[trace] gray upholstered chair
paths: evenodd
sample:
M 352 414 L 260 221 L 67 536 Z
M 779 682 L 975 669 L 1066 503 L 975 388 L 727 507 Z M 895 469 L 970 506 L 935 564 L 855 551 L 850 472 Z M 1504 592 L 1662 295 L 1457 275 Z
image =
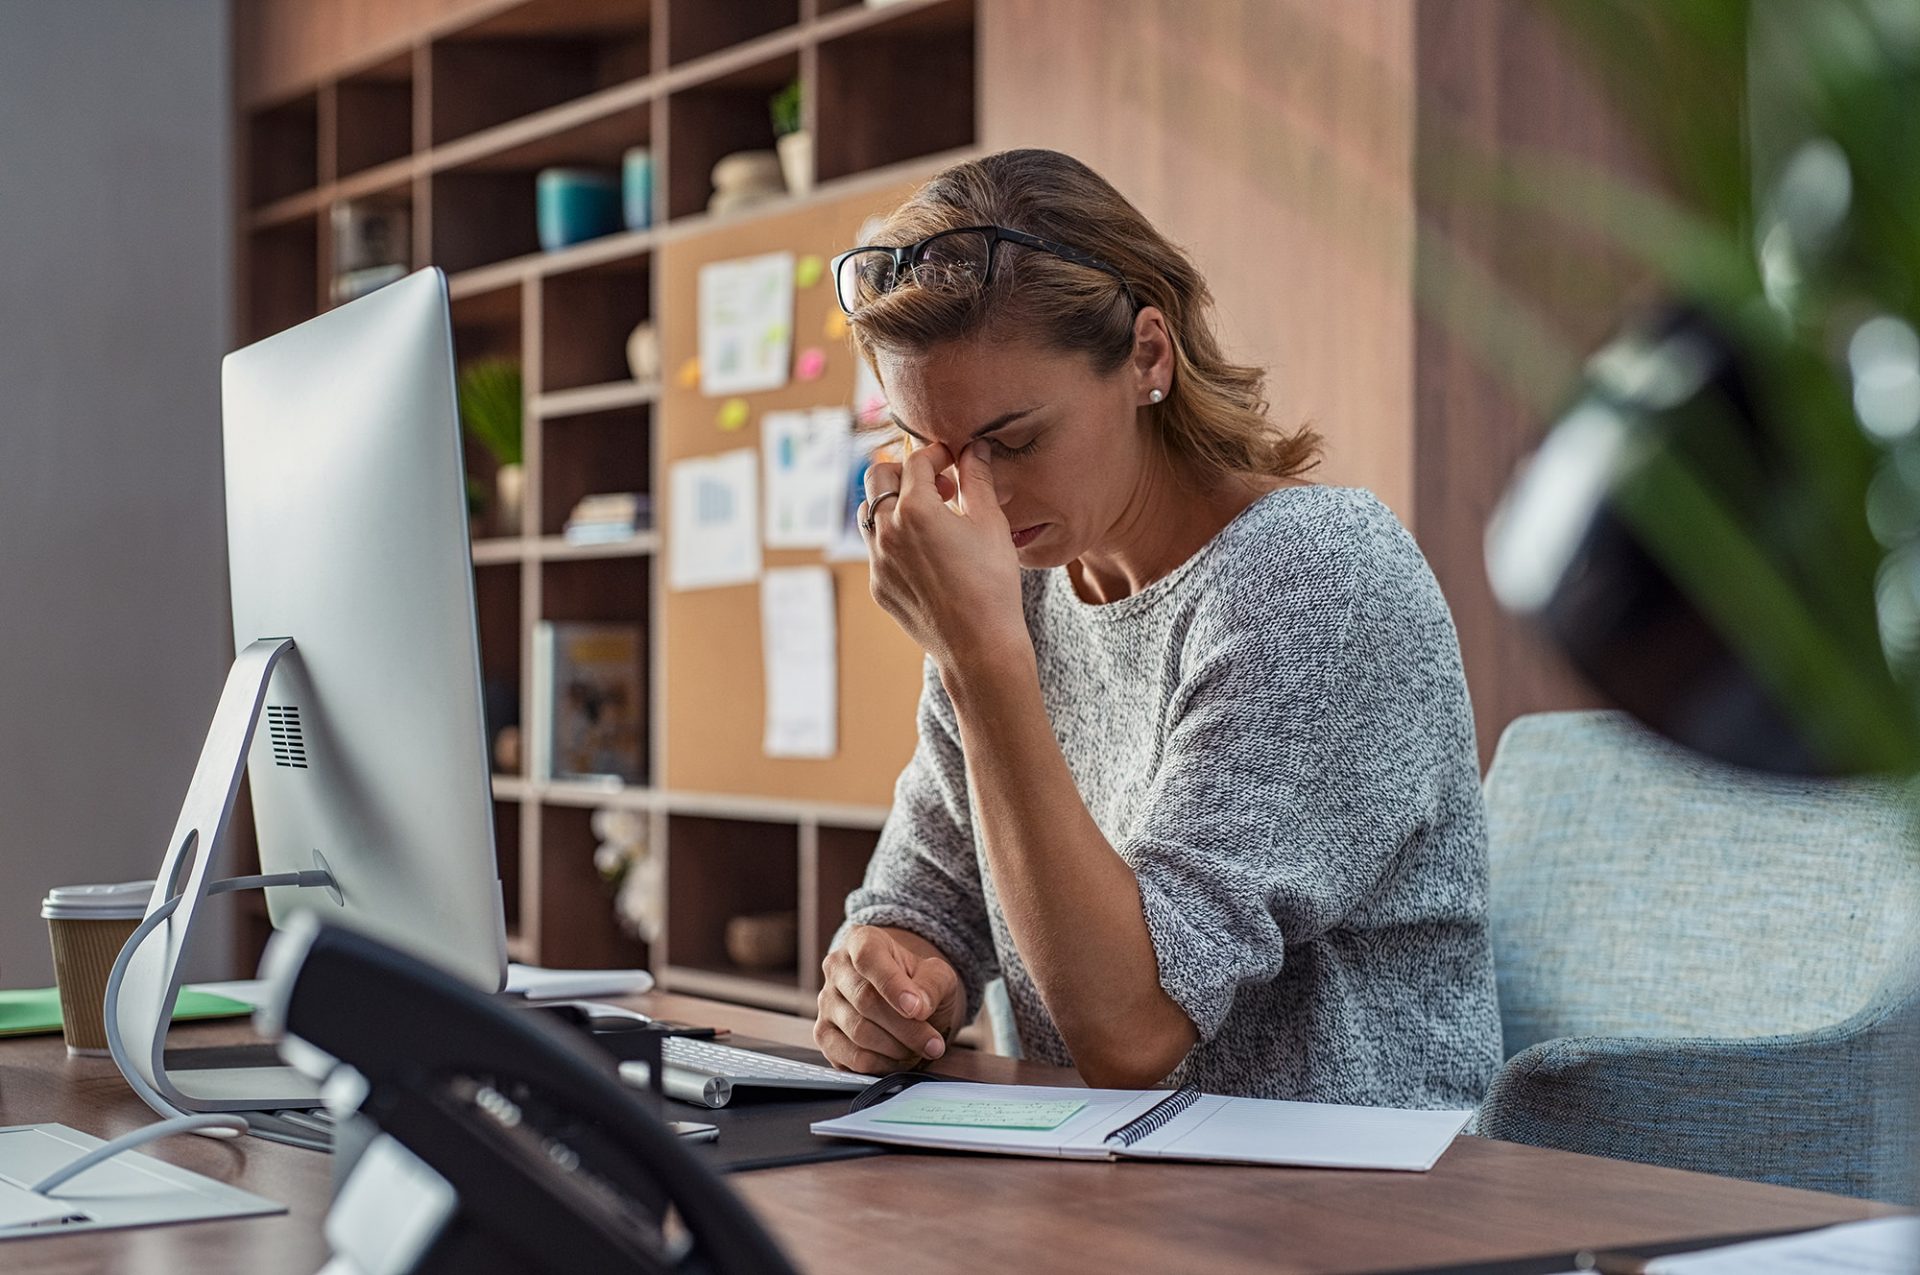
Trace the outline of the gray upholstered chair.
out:
M 1919 856 L 1909 806 L 1891 784 L 1798 782 L 1728 770 L 1654 738 L 1616 713 L 1551 713 L 1518 719 L 1503 736 L 1486 783 L 1490 835 L 1492 927 L 1507 1057 L 1475 1124 L 1485 1136 L 1782 1184 L 1906 1201 L 1913 1200 L 1920 1062 L 1912 1037 Z

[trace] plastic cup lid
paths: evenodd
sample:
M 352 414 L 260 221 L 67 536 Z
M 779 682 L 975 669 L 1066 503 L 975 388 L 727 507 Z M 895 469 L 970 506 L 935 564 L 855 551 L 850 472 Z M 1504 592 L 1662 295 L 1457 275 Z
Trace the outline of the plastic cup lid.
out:
M 47 919 L 113 919 L 143 917 L 155 883 L 149 879 L 112 884 L 96 884 L 54 887 L 43 900 L 41 916 Z

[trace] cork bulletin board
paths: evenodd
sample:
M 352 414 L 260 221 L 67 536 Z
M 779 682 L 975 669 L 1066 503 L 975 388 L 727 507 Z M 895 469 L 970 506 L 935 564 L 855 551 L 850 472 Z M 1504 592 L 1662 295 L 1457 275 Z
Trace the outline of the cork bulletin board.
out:
M 866 561 L 829 562 L 821 551 L 762 549 L 764 568 L 826 564 L 834 574 L 838 681 L 837 751 L 830 758 L 775 758 L 764 755 L 765 700 L 759 583 L 692 590 L 664 589 L 661 624 L 665 783 L 669 790 L 882 806 L 890 804 L 893 782 L 912 753 L 923 654 L 870 599 Z M 718 420 L 724 399 L 704 396 L 697 384 L 681 384 L 680 370 L 697 355 L 698 272 L 707 263 L 784 251 L 827 259 L 852 244 L 864 220 L 895 205 L 914 188 L 909 183 L 865 191 L 672 239 L 660 248 L 664 384 L 660 404 L 659 473 L 663 478 L 677 460 L 746 448 L 760 454 L 760 419 L 768 411 L 851 405 L 855 356 L 846 337 L 828 335 L 837 308 L 828 279 L 795 290 L 793 351 L 823 350 L 826 370 L 814 381 L 791 379 L 780 389 L 743 396 L 751 410 L 745 426 L 724 430 Z M 672 510 L 664 508 L 657 523 L 671 536 Z M 670 484 L 662 481 L 658 491 L 670 501 Z

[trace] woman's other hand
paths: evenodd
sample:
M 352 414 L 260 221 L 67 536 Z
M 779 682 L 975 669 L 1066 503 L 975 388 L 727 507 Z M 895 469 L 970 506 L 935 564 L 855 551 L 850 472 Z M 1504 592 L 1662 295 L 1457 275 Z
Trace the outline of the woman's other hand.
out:
M 874 1075 L 910 1068 L 944 1055 L 947 1039 L 964 1024 L 966 992 L 953 966 L 932 945 L 909 931 L 879 926 L 855 926 L 846 943 L 826 956 L 813 1040 L 832 1065 L 842 1069 Z
M 871 555 L 870 587 L 875 600 L 944 671 L 966 661 L 995 658 L 1007 650 L 1032 650 L 1020 602 L 1019 567 L 1009 527 L 993 487 L 989 444 L 980 440 L 967 447 L 957 461 L 944 445 L 936 443 L 917 448 L 901 463 L 872 465 L 866 476 L 867 503 L 860 512 Z

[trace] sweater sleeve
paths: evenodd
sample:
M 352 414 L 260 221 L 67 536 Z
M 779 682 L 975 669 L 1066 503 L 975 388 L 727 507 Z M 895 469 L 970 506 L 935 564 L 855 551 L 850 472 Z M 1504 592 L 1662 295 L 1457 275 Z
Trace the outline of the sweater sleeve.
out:
M 1429 683 L 1460 674 L 1452 622 L 1430 573 L 1414 550 L 1358 566 L 1329 561 L 1315 591 L 1321 601 L 1312 620 L 1256 594 L 1235 597 L 1229 581 L 1213 622 L 1189 632 L 1185 671 L 1174 686 L 1165 749 L 1141 818 L 1119 850 L 1137 875 L 1162 986 L 1190 1017 L 1203 1041 L 1214 1039 L 1242 986 L 1275 980 L 1292 951 L 1328 933 L 1390 881 L 1418 833 L 1434 819 L 1436 751 L 1454 731 Z
M 927 662 L 918 714 L 918 745 L 897 783 L 892 807 L 861 886 L 846 899 L 846 920 L 831 945 L 837 948 L 855 925 L 881 925 L 909 930 L 934 945 L 952 964 L 966 988 L 968 1022 L 977 1015 L 985 987 L 998 970 L 975 848 L 967 779 L 955 713 L 931 661 Z

